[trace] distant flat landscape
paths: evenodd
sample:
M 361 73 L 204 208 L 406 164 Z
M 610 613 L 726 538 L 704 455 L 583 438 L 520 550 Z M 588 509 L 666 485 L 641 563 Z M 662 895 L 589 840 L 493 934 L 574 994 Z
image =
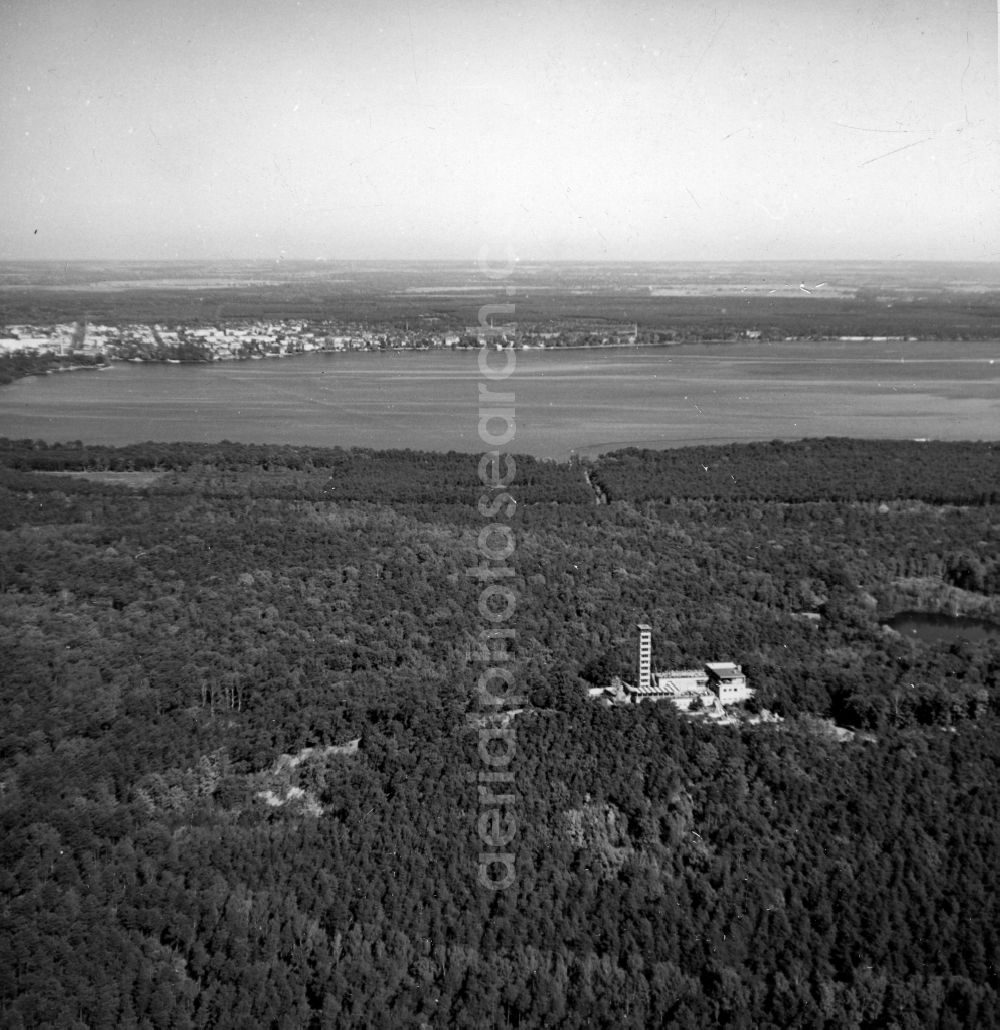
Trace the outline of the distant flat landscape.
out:
M 1000 262 L 834 261 L 683 262 L 555 262 L 517 261 L 512 265 L 494 254 L 488 263 L 491 271 L 504 273 L 503 285 L 539 289 L 616 290 L 684 290 L 689 295 L 709 295 L 730 291 L 789 288 L 852 293 L 858 290 L 904 290 L 914 292 L 1000 292 Z M 174 261 L 0 261 L 0 288 L 7 290 L 32 289 L 152 289 L 174 287 L 197 290 L 219 286 L 247 287 L 310 283 L 377 291 L 442 292 L 489 289 L 499 280 L 487 277 L 475 261 L 381 261 L 317 260 L 242 261 L 182 260 Z
M 476 325 L 480 305 L 501 302 L 515 304 L 513 319 L 521 324 L 583 328 L 634 321 L 642 330 L 700 334 L 702 339 L 758 328 L 771 338 L 852 335 L 896 335 L 940 339 L 1000 339 L 1000 262 L 870 262 L 860 261 L 750 262 L 513 262 L 495 254 L 485 272 L 475 261 L 316 261 L 0 262 L 0 324 L 71 320 L 110 322 L 237 320 L 246 318 L 333 319 L 436 329 Z
M 901 439 L 984 440 L 1000 439 L 1000 345 L 992 342 L 827 342 L 729 344 L 590 351 L 520 351 L 513 376 L 503 385 L 516 393 L 516 435 L 509 450 L 559 459 L 629 446 L 661 448 L 697 443 L 840 436 Z M 479 452 L 477 385 L 481 380 L 474 352 L 315 354 L 275 360 L 188 365 L 118 364 L 109 369 L 20 380 L 0 389 L 0 436 L 113 444 L 146 441 L 232 441 Z

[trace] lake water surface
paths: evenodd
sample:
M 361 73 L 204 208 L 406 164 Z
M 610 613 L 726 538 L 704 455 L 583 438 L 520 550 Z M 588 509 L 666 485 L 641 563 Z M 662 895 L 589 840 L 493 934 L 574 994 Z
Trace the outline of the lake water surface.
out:
M 963 639 L 975 642 L 983 642 L 989 640 L 1000 640 L 1000 625 L 982 619 L 960 616 L 951 616 L 939 613 L 913 612 L 900 612 L 887 622 L 890 627 L 905 637 L 918 639 L 926 643 L 954 643 Z
M 490 387 L 515 394 L 516 432 L 510 450 L 559 458 L 628 446 L 659 448 L 698 443 L 831 436 L 986 440 L 1000 438 L 1000 344 L 989 342 L 887 343 L 790 343 L 696 345 L 668 348 L 517 352 L 514 375 Z M 118 364 L 108 371 L 67 373 L 22 380 L 0 389 L 0 436 L 113 444 L 145 441 L 233 441 L 467 451 L 483 450 L 477 427 L 479 374 L 475 352 L 425 352 L 309 354 L 292 358 L 194 365 Z

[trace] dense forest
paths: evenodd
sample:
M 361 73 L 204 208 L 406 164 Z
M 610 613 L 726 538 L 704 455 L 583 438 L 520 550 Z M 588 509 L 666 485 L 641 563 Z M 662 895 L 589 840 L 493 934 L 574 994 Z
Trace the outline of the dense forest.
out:
M 513 494 L 513 665 L 524 705 L 506 720 L 515 738 L 515 884 L 492 892 L 477 883 L 478 672 L 477 537 L 483 526 L 478 456 L 242 445 L 146 444 L 123 448 L 0 440 L 0 1027 L 522 1027 L 956 1028 L 1000 1026 L 1000 901 L 994 886 L 1000 840 L 1000 642 L 936 645 L 903 638 L 884 625 L 895 611 L 914 608 L 1000 619 L 998 456 L 994 445 L 831 440 L 615 454 L 569 465 L 518 457 Z M 586 687 L 633 675 L 634 625 L 653 625 L 655 666 L 740 661 L 757 691 L 740 720 L 727 726 L 681 715 L 667 704 L 607 708 L 587 697 Z

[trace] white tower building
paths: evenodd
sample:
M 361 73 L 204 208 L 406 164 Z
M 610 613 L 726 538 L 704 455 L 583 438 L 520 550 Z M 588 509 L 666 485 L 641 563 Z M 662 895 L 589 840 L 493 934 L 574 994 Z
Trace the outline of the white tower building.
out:
M 640 691 L 647 691 L 651 684 L 651 627 L 647 624 L 638 624 L 639 635 L 637 661 L 637 686 Z

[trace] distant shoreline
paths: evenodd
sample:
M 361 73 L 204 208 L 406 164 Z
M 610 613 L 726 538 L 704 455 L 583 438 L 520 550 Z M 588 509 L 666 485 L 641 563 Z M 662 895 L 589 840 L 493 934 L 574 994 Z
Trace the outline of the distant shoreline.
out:
M 413 347 L 395 347 L 319 348 L 307 351 L 293 351 L 278 353 L 235 355 L 211 359 L 112 357 L 99 364 L 79 363 L 50 368 L 38 368 L 20 373 L 14 372 L 9 379 L 0 382 L 0 387 L 13 383 L 42 376 L 77 371 L 105 371 L 124 364 L 139 364 L 149 366 L 213 367 L 264 359 L 291 359 L 322 355 L 335 355 L 339 356 L 389 354 L 477 354 L 482 350 L 487 350 L 541 353 L 660 350 L 702 346 L 757 347 L 799 343 L 818 346 L 831 343 L 894 343 L 902 345 L 926 343 L 958 344 L 967 343 L 1000 343 L 1000 338 L 957 340 L 940 340 L 933 338 L 882 336 L 852 337 L 837 336 L 820 338 L 750 339 L 733 339 L 717 338 L 689 340 L 610 343 L 597 345 L 525 346 L 491 348 L 487 346 Z M 41 358 L 41 354 L 10 351 L 0 357 L 0 361 L 18 356 Z

